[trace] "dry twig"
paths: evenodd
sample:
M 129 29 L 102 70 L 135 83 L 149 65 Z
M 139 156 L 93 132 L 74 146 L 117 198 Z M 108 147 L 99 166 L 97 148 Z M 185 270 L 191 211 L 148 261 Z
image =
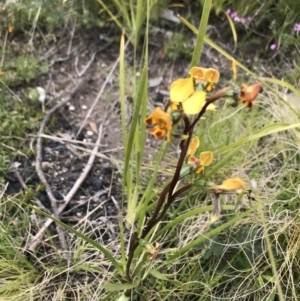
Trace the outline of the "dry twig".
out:
M 95 158 L 97 154 L 101 139 L 102 135 L 102 123 L 99 127 L 97 140 L 91 154 L 87 163 L 83 171 L 77 180 L 72 188 L 69 192 L 64 199 L 64 203 L 60 206 L 59 206 L 57 211 L 59 215 L 60 214 L 61 214 L 73 197 L 88 174 L 91 169 L 92 166 Z M 33 237 L 29 245 L 28 250 L 30 251 L 34 251 L 39 243 L 41 239 L 41 237 L 45 231 L 51 224 L 53 221 L 52 219 L 48 218 L 44 224 L 40 229 L 37 234 Z
M 78 69 L 78 59 L 79 55 L 78 54 L 75 58 L 75 70 L 77 74 L 77 75 L 79 78 L 82 77 L 89 68 L 93 62 L 97 53 L 99 52 L 97 51 L 96 51 L 92 54 L 91 58 L 87 63 L 82 69 L 80 72 Z
M 42 169 L 42 134 L 43 134 L 47 124 L 54 113 L 60 108 L 69 102 L 72 98 L 77 92 L 81 86 L 83 82 L 80 82 L 73 90 L 67 98 L 63 101 L 55 106 L 47 112 L 42 122 L 38 133 L 37 144 L 36 170 L 40 180 L 44 184 L 46 191 L 47 195 L 50 201 L 53 215 L 57 219 L 59 219 L 59 214 L 57 206 L 58 202 L 54 195 Z M 63 231 L 63 228 L 58 225 L 56 227 L 61 247 L 63 251 L 63 257 L 67 259 L 67 245 Z

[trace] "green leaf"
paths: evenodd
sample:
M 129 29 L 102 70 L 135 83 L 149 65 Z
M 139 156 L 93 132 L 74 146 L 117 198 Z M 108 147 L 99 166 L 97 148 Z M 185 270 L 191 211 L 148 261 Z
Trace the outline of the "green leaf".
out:
M 276 292 L 274 289 L 271 294 L 267 297 L 266 301 L 274 301 L 276 296 Z
M 257 209 L 257 206 L 256 206 L 249 209 L 245 212 L 240 214 L 238 214 L 232 218 L 232 219 L 208 232 L 196 239 L 192 241 L 183 247 L 178 250 L 174 252 L 174 254 L 170 256 L 170 260 L 172 260 L 187 252 L 197 245 L 198 245 L 207 239 L 214 236 L 218 234 L 223 230 L 240 221 L 251 214 L 251 213 Z
M 230 26 L 232 32 L 234 43 L 234 49 L 236 49 L 237 45 L 237 33 L 235 27 L 235 25 L 233 21 L 230 16 L 226 13 L 225 14 L 226 16 Z
M 296 89 L 295 87 L 288 83 L 289 82 L 284 81 L 274 78 L 261 77 L 260 79 L 266 81 L 270 82 L 271 83 L 276 84 L 289 89 L 296 95 L 299 97 L 300 97 L 300 90 Z
M 208 205 L 210 206 L 204 206 L 197 208 L 191 210 L 187 212 L 180 215 L 168 223 L 161 229 L 155 234 L 153 240 L 155 241 L 169 229 L 175 229 L 175 226 L 186 219 L 190 218 L 192 216 L 198 215 L 198 214 L 207 212 L 208 211 L 212 211 L 213 209 L 213 205 Z M 234 210 L 234 205 L 224 205 L 221 207 L 225 210 Z
M 148 67 L 146 65 L 143 69 L 141 77 L 139 84 L 138 92 L 135 100 L 134 101 L 134 108 L 133 113 L 130 130 L 128 138 L 125 157 L 124 177 L 125 183 L 127 177 L 129 164 L 131 155 L 132 148 L 134 144 L 134 139 L 138 121 L 139 115 L 140 110 L 142 102 L 142 98 L 144 93 L 148 71 Z
M 108 260 L 109 260 L 119 273 L 122 277 L 123 273 L 123 272 L 122 268 L 120 264 L 108 250 L 104 247 L 96 242 L 92 239 L 86 236 L 80 232 L 71 227 L 57 219 L 53 216 L 48 214 L 36 207 L 25 203 L 26 202 L 22 202 L 22 203 L 38 213 L 47 217 L 53 220 L 53 221 L 61 226 L 70 232 L 74 234 L 93 246 L 94 247 L 103 253 Z
M 103 8 L 111 18 L 118 26 L 121 30 L 122 29 L 122 25 L 118 19 L 118 16 L 113 13 L 104 2 L 105 1 L 99 0 L 98 1 Z M 125 10 L 125 15 L 122 14 L 123 18 L 127 20 L 127 18 L 124 18 L 128 15 L 126 11 Z M 123 7 L 119 7 L 121 11 L 122 8 Z
M 276 282 L 273 276 L 269 275 L 262 275 L 262 279 L 263 278 L 269 282 L 276 283 Z
M 166 142 L 161 144 L 160 150 L 156 160 L 156 163 L 150 180 L 142 196 L 136 209 L 136 215 L 137 215 L 139 219 L 137 229 L 140 235 L 140 233 L 143 229 L 143 224 L 145 220 L 147 210 L 150 200 L 154 199 L 158 193 L 158 192 L 154 193 L 153 187 L 157 180 L 157 176 L 161 162 L 165 156 L 166 152 L 167 151 L 170 144 L 170 143 Z
M 173 283 L 173 284 L 178 286 L 182 286 L 182 283 L 180 281 L 172 279 L 169 278 L 174 276 L 172 276 L 163 274 L 158 271 L 154 269 L 151 269 L 149 273 L 154 277 L 159 280 L 167 281 Z
M 198 65 L 200 58 L 202 50 L 203 43 L 207 26 L 211 7 L 212 3 L 212 0 L 206 0 L 204 3 L 199 29 L 197 36 L 196 44 L 194 49 L 192 58 L 190 66 L 190 70 L 193 67 Z
M 281 123 L 278 123 L 274 124 L 268 125 L 248 137 L 239 139 L 239 140 L 221 148 L 214 152 L 214 156 L 224 153 L 231 150 L 233 148 L 241 145 L 247 142 L 261 138 L 265 136 L 283 131 L 293 129 L 299 127 L 300 127 L 300 123 L 294 124 Z
M 135 288 L 140 284 L 140 280 L 137 280 L 132 283 L 107 283 L 105 286 L 107 290 L 112 292 L 119 291 L 127 290 Z
M 120 101 L 121 113 L 122 129 L 123 141 L 125 152 L 126 152 L 127 137 L 126 124 L 126 112 L 125 91 L 125 35 L 123 31 L 120 42 L 120 50 L 119 71 L 119 81 Z

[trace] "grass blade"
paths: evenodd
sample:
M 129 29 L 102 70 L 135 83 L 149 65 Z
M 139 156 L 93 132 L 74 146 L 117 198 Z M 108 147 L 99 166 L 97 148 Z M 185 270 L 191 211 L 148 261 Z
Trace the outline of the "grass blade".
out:
M 256 206 L 249 209 L 245 212 L 238 215 L 237 215 L 225 223 L 208 232 L 203 235 L 187 244 L 186 245 L 175 252 L 170 256 L 170 260 L 174 259 L 187 252 L 195 246 L 198 245 L 203 242 L 208 238 L 215 236 L 221 232 L 221 231 L 238 222 L 242 220 L 246 217 L 250 215 L 253 211 L 257 210 L 257 206 Z
M 119 79 L 120 99 L 121 115 L 123 140 L 124 150 L 126 154 L 127 135 L 126 128 L 126 112 L 125 91 L 125 84 L 126 86 L 125 79 L 125 35 L 124 31 L 123 31 L 120 42 L 120 51 L 119 72 Z
M 183 214 L 182 214 L 171 221 L 165 226 L 157 232 L 154 236 L 153 241 L 157 240 L 161 235 L 165 234 L 168 229 L 172 229 L 173 228 L 181 222 L 185 220 L 186 219 L 199 214 L 201 213 L 210 212 L 213 210 L 214 206 L 212 205 L 207 205 L 209 206 L 204 206 L 202 207 L 193 209 Z M 232 205 L 223 205 L 222 208 L 224 210 L 234 210 L 236 206 Z
M 113 292 L 127 290 L 132 289 L 136 287 L 141 283 L 139 282 L 141 281 L 137 280 L 132 283 L 107 283 L 105 286 L 107 290 Z
M 194 50 L 192 58 L 190 65 L 190 69 L 191 68 L 198 65 L 200 58 L 202 50 L 203 43 L 208 22 L 208 20 L 212 3 L 212 0 L 206 0 L 204 3 L 199 29 L 197 36 L 196 44 Z
M 88 237 L 80 232 L 69 226 L 57 219 L 53 216 L 48 214 L 36 207 L 25 203 L 22 203 L 26 206 L 30 208 L 36 212 L 44 216 L 53 220 L 53 221 L 61 226 L 70 232 L 74 234 L 90 244 L 97 249 L 103 253 L 106 257 L 113 265 L 120 274 L 121 275 L 123 275 L 123 271 L 121 266 L 120 264 L 107 249 L 96 242 L 92 239 Z
M 225 14 L 226 16 L 230 26 L 232 32 L 234 43 L 234 51 L 236 50 L 237 44 L 237 34 L 234 23 L 230 16 L 226 13 Z
M 284 81 L 274 78 L 272 78 L 262 77 L 261 80 L 267 81 L 274 84 L 282 86 L 282 87 L 290 89 L 292 92 L 300 98 L 300 91 L 290 84 L 288 82 Z
M 248 137 L 239 139 L 239 140 L 221 148 L 214 152 L 214 155 L 216 155 L 224 153 L 231 150 L 233 148 L 241 145 L 247 142 L 261 138 L 268 135 L 288 130 L 300 127 L 300 123 L 295 124 L 278 123 L 274 124 L 268 125 Z
M 136 130 L 139 128 L 137 127 L 142 100 L 146 83 L 148 71 L 148 67 L 146 66 L 145 66 L 142 72 L 142 73 L 137 94 L 136 98 L 134 101 L 134 107 L 132 119 L 126 148 L 124 172 L 124 179 L 126 184 L 126 178 L 127 178 L 130 159 L 133 145 L 134 145 L 134 141 Z

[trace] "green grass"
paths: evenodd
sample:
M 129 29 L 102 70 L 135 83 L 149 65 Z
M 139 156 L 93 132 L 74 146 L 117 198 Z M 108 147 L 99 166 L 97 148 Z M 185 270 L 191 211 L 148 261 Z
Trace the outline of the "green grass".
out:
M 6 90 L 7 86 L 3 85 L 2 91 L 0 91 L 0 117 L 1 121 L 0 128 L 1 145 L 0 152 L 0 176 L 2 176 L 8 172 L 9 162 L 15 161 L 29 157 L 34 155 L 28 146 L 29 139 L 27 135 L 37 130 L 41 119 L 42 114 L 40 105 L 38 103 L 30 106 L 26 101 L 21 101 L 18 99 L 14 99 L 14 95 Z

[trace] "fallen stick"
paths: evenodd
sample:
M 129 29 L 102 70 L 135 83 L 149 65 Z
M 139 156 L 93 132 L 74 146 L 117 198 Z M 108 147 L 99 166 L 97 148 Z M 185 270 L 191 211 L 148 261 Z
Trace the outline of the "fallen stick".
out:
M 52 109 L 47 112 L 41 124 L 38 134 L 37 143 L 36 170 L 40 180 L 45 186 L 46 192 L 51 204 L 52 213 L 55 218 L 59 219 L 59 214 L 57 206 L 57 201 L 46 178 L 42 169 L 42 135 L 44 132 L 45 128 L 51 117 L 57 110 L 69 102 L 74 96 L 82 85 L 84 81 L 80 81 L 73 89 L 69 95 L 64 101 L 55 105 Z M 60 225 L 56 225 L 58 235 L 62 250 L 63 250 L 63 258 L 68 260 L 67 249 L 67 245 L 63 231 L 63 227 L 62 229 Z
M 57 205 L 58 202 L 54 195 L 42 169 L 42 134 L 43 134 L 47 124 L 54 113 L 60 108 L 69 102 L 74 96 L 82 85 L 84 81 L 80 81 L 74 88 L 66 99 L 60 103 L 56 105 L 50 110 L 47 112 L 41 124 L 38 134 L 37 143 L 36 170 L 40 180 L 45 186 L 46 192 L 51 204 L 52 213 L 55 218 L 59 219 L 59 213 Z M 63 230 L 63 229 L 60 225 L 56 225 L 58 236 L 63 253 L 63 258 L 69 261 L 69 257 L 67 251 L 67 245 Z
M 60 206 L 58 208 L 58 215 L 60 215 L 66 207 L 73 197 L 85 179 L 91 169 L 98 151 L 99 146 L 100 144 L 102 133 L 102 123 L 99 127 L 98 131 L 98 135 L 96 143 L 94 147 L 87 163 L 84 169 L 72 188 L 71 189 L 64 199 L 64 203 Z M 44 224 L 40 229 L 36 235 L 34 236 L 29 244 L 28 250 L 30 251 L 34 251 L 41 240 L 41 238 L 46 229 L 50 226 L 53 221 L 52 219 L 48 218 Z
M 36 163 L 36 171 L 41 182 L 45 187 L 46 192 L 48 197 L 50 201 L 52 213 L 55 218 L 59 219 L 58 207 L 57 206 L 58 201 L 53 194 L 52 190 L 50 186 L 42 169 L 42 135 L 48 122 L 55 111 L 57 110 L 69 101 L 68 96 L 67 99 L 53 107 L 50 111 L 47 112 L 41 124 L 40 128 L 38 132 L 37 143 L 36 150 L 37 148 Z M 63 258 L 68 260 L 67 249 L 67 245 L 65 237 L 63 232 L 63 228 L 57 224 L 56 227 L 61 248 L 63 252 Z

